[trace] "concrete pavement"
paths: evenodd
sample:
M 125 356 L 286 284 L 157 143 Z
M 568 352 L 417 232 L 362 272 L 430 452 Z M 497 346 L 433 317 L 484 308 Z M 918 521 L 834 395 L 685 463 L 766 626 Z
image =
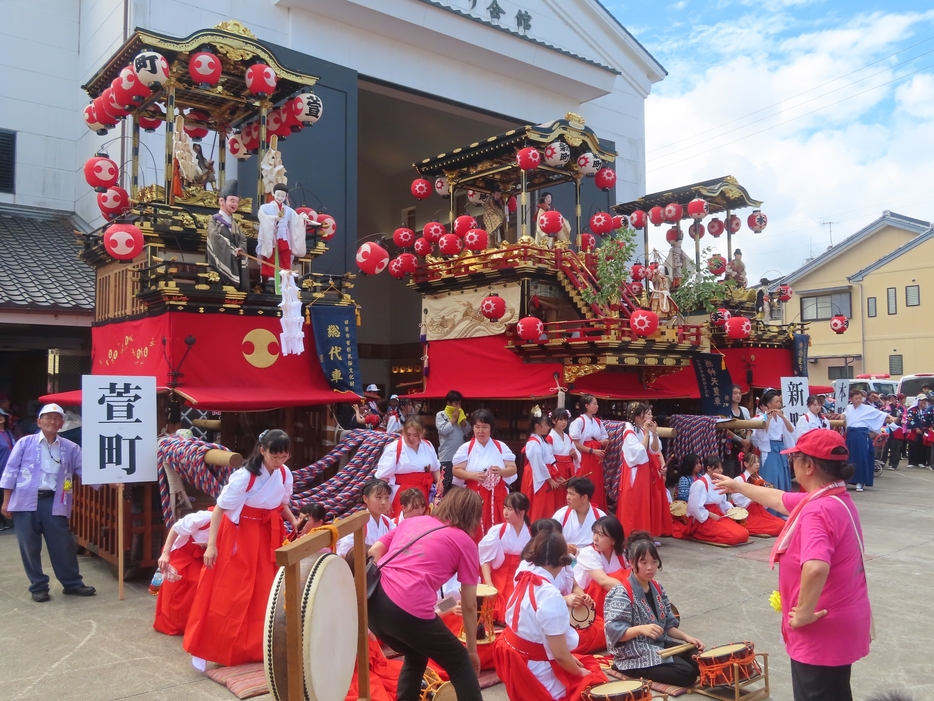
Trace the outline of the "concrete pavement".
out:
M 117 585 L 108 565 L 95 557 L 80 557 L 85 582 L 98 588 L 96 598 L 62 597 L 60 585 L 53 579 L 51 603 L 37 604 L 30 599 L 14 532 L 0 533 L 0 701 L 114 701 L 121 698 L 148 701 L 200 701 L 210 699 L 235 699 L 227 690 L 192 669 L 178 639 L 164 636 L 151 629 L 155 600 L 147 592 L 148 582 L 127 583 L 125 602 L 117 601 Z M 853 667 L 854 698 L 862 701 L 879 692 L 902 688 L 917 700 L 934 699 L 934 638 L 929 622 L 934 616 L 931 591 L 934 578 L 934 472 L 903 467 L 896 472 L 886 471 L 871 489 L 853 496 L 860 512 L 870 561 L 866 564 L 877 633 L 870 656 Z M 746 640 L 754 641 L 757 650 L 770 652 L 772 699 L 791 700 L 789 662 L 780 640 L 778 614 L 771 610 L 767 597 L 777 586 L 777 574 L 768 570 L 767 557 L 772 540 L 757 540 L 749 545 L 728 549 L 665 539 L 661 552 L 665 566 L 659 578 L 682 613 L 682 627 L 711 646 Z M 506 701 L 501 684 L 483 692 L 486 701 Z M 705 697 L 689 695 L 680 698 L 691 701 Z

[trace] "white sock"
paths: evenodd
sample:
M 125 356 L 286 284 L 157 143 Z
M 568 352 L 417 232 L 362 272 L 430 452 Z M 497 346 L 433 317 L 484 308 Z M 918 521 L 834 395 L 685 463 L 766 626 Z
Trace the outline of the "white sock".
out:
M 202 673 L 206 672 L 206 660 L 196 656 L 192 655 L 191 660 L 193 667 Z

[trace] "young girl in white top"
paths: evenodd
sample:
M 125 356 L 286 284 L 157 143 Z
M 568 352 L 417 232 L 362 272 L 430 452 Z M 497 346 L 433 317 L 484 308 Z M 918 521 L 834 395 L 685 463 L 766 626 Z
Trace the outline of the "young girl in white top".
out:
M 366 528 L 365 543 L 368 548 L 377 542 L 377 540 L 396 526 L 388 516 L 391 505 L 391 489 L 388 483 L 380 479 L 372 479 L 363 486 L 363 502 L 370 515 Z M 353 548 L 353 534 L 349 534 L 339 540 L 337 546 L 337 554 L 343 557 Z
M 399 500 L 401 507 L 401 511 L 399 515 L 392 520 L 396 527 L 405 519 L 425 515 L 428 511 L 427 506 L 427 502 L 423 493 L 419 488 L 410 488 L 403 491 L 399 496 Z
M 575 578 L 582 588 L 594 601 L 598 611 L 602 611 L 606 593 L 629 576 L 628 567 L 624 554 L 625 536 L 623 526 L 615 516 L 608 515 L 596 520 L 592 528 L 592 545 L 579 550 L 574 568 Z
M 402 429 L 402 435 L 385 447 L 376 469 L 375 478 L 385 480 L 390 486 L 392 490 L 391 516 L 396 517 L 401 511 L 399 496 L 402 491 L 411 488 L 416 488 L 422 491 L 427 503 L 433 484 L 439 497 L 442 493 L 442 479 L 438 457 L 432 444 L 424 439 L 424 429 L 418 419 L 409 419 Z
M 791 479 L 790 468 L 782 450 L 794 447 L 795 443 L 794 433 L 795 428 L 785 416 L 782 407 L 782 398 L 777 390 L 769 390 L 764 393 L 760 403 L 760 411 L 755 418 L 767 421 L 767 428 L 754 430 L 754 442 L 762 457 L 761 473 L 764 479 L 783 491 L 791 491 Z
M 503 511 L 504 523 L 493 526 L 486 534 L 479 544 L 479 553 L 483 582 L 496 588 L 497 594 L 495 605 L 495 620 L 503 621 L 506 604 L 514 589 L 514 580 L 523 550 L 531 538 L 529 530 L 529 500 L 522 492 L 512 492 L 506 498 Z
M 812 430 L 824 428 L 829 429 L 830 427 L 829 422 L 823 413 L 823 404 L 819 397 L 815 395 L 810 395 L 807 399 L 807 411 L 802 414 L 799 418 L 795 428 L 795 441 L 800 440 L 801 436 Z
M 581 456 L 580 474 L 590 478 L 595 486 L 595 493 L 592 501 L 599 508 L 605 510 L 607 502 L 605 491 L 603 462 L 608 441 L 608 434 L 602 422 L 596 415 L 599 410 L 599 404 L 595 396 L 587 394 L 581 397 L 580 404 L 584 412 L 581 416 L 572 421 L 569 427 L 569 434 Z

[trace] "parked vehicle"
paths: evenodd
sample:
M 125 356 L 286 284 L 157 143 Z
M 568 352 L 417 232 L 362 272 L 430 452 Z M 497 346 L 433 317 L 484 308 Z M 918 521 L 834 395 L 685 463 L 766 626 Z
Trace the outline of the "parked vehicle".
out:
M 849 380 L 850 389 L 859 389 L 867 392 L 874 391 L 884 395 L 885 394 L 896 393 L 897 382 L 891 379 L 889 374 L 860 374 L 853 379 Z M 834 380 L 832 384 L 835 389 L 838 381 Z M 934 375 L 932 375 L 932 384 L 934 384 Z
M 898 393 L 902 393 L 908 398 L 914 397 L 921 392 L 923 385 L 930 385 L 934 388 L 934 373 L 920 373 L 918 374 L 904 375 L 898 383 Z

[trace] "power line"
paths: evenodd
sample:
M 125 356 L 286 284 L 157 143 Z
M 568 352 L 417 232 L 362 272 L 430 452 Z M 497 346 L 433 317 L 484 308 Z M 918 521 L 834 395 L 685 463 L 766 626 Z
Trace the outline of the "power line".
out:
M 647 172 L 656 172 L 679 164 L 683 162 L 720 149 L 724 147 L 752 137 L 796 120 L 810 115 L 885 86 L 897 82 L 934 67 L 933 63 L 922 68 L 868 89 L 841 99 L 837 101 L 783 121 L 775 125 L 768 127 L 717 146 L 683 158 L 666 165 L 651 169 Z M 693 148 L 689 146 L 666 154 L 662 158 L 673 155 L 682 151 Z
M 934 39 L 934 35 L 863 66 L 850 72 L 774 103 L 719 125 L 663 146 L 657 147 L 646 152 L 647 154 L 656 152 L 703 135 L 742 120 L 766 110 L 780 105 L 789 100 L 802 96 L 862 71 L 872 66 Z M 885 70 L 891 70 L 905 63 L 909 63 L 930 52 L 929 51 L 890 67 Z M 881 71 L 849 83 L 836 90 L 861 82 L 884 71 Z M 829 93 L 824 93 L 821 97 Z

